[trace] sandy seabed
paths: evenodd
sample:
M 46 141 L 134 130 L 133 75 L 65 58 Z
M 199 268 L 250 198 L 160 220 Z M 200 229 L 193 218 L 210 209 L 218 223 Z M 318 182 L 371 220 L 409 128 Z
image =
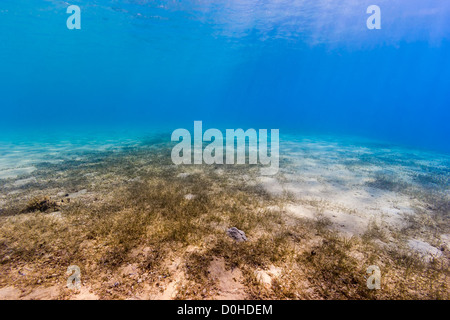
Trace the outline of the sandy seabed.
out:
M 450 246 L 449 193 L 450 156 L 348 138 L 304 136 L 281 136 L 280 172 L 273 176 L 259 176 L 259 167 L 250 165 L 174 166 L 170 159 L 170 147 L 162 135 L 139 140 L 101 141 L 95 143 L 77 142 L 1 144 L 0 177 L 0 299 L 351 299 L 448 299 Z M 370 264 L 380 266 L 383 288 L 374 291 L 367 288 L 367 268 Z M 80 290 L 67 289 L 68 265 L 80 265 L 82 286 Z M 247 242 L 235 242 L 225 233 L 231 226 L 246 232 Z

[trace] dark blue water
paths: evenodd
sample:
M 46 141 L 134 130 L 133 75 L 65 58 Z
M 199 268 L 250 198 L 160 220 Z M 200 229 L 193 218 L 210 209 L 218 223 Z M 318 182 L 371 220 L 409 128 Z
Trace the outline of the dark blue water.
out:
M 374 138 L 398 144 L 450 153 L 450 2 L 442 0 L 340 0 L 264 1 L 248 0 L 192 1 L 97 0 L 69 1 L 81 8 L 81 30 L 68 30 L 66 26 L 68 3 L 54 0 L 1 0 L 0 7 L 0 122 L 3 133 L 66 131 L 89 132 L 86 128 L 164 128 L 192 127 L 194 120 L 202 120 L 205 127 L 279 128 L 282 133 L 292 131 L 314 133 L 343 134 Z M 370 30 L 366 28 L 367 7 L 373 3 L 381 7 L 382 30 Z

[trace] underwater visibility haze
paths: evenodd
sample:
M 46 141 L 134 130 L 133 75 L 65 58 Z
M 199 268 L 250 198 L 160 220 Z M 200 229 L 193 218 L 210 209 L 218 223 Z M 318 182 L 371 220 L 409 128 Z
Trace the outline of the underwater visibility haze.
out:
M 69 30 L 66 26 L 68 2 L 60 1 L 16 1 L 4 0 L 0 7 L 1 121 L 2 129 L 23 130 L 34 128 L 46 130 L 59 127 L 65 131 L 86 126 L 97 128 L 166 126 L 170 129 L 191 126 L 194 120 L 204 120 L 206 127 L 247 128 L 279 128 L 303 132 L 360 135 L 385 141 L 449 152 L 450 89 L 450 4 L 441 0 L 423 1 L 358 1 L 354 0 L 240 1 L 71 1 L 81 8 L 81 30 Z M 369 30 L 365 24 L 369 16 L 365 11 L 372 3 L 381 7 L 381 30 Z

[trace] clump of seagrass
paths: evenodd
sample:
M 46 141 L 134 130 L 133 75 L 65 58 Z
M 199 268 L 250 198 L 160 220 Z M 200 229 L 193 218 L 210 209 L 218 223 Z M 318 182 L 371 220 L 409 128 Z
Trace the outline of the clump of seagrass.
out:
M 48 196 L 44 196 L 46 197 L 35 197 L 29 201 L 25 209 L 25 212 L 34 212 L 36 211 L 45 212 L 57 210 L 58 206 L 56 202 L 51 200 Z

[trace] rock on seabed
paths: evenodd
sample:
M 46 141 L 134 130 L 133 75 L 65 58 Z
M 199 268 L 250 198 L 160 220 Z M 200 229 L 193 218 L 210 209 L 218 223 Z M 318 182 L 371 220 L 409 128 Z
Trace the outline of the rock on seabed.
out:
M 232 227 L 227 230 L 227 234 L 236 241 L 238 242 L 247 241 L 247 238 L 245 234 L 242 230 L 237 229 L 236 227 Z

